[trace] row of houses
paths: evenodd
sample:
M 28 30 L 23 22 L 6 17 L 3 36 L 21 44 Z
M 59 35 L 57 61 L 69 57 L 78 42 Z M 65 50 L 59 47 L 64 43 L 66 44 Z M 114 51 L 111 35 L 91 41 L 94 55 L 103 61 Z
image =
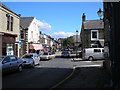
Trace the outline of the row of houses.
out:
M 0 3 L 0 55 L 6 55 L 13 54 L 19 56 L 20 56 L 26 53 L 33 52 L 38 52 L 43 49 L 48 50 L 48 49 L 52 49 L 56 48 L 57 44 L 57 41 L 53 39 L 53 38 L 48 35 L 45 34 L 40 31 L 39 32 L 39 28 L 37 24 L 37 20 L 36 17 L 21 17 L 21 15 L 14 12 L 9 8 L 1 2 Z

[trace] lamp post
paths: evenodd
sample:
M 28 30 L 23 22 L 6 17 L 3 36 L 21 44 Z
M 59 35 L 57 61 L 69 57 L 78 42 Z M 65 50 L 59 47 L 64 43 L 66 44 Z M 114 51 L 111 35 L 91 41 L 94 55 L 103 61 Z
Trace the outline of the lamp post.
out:
M 100 20 L 103 15 L 103 12 L 100 8 L 98 12 L 97 10 L 98 15 L 100 18 Z
M 77 53 L 78 45 L 77 47 L 78 39 L 78 30 L 76 30 L 76 59 L 77 57 Z

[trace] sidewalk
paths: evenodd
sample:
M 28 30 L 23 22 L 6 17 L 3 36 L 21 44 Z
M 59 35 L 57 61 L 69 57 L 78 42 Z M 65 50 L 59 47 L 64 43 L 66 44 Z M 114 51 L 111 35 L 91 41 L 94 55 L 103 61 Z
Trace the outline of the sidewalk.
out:
M 74 77 L 69 80 L 63 85 L 62 84 L 62 88 L 111 88 L 109 84 L 110 80 L 110 76 L 109 75 L 104 69 L 99 67 L 100 68 L 96 67 L 81 67 L 78 69 L 79 70 L 75 72 Z

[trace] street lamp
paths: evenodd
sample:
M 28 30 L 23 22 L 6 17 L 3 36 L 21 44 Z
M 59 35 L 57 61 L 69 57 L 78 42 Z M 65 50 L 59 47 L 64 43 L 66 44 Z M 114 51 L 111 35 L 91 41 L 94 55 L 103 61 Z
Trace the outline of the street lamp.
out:
M 78 30 L 76 30 L 76 59 L 77 57 L 77 50 L 78 46 L 77 48 L 78 38 Z
M 100 8 L 98 12 L 97 10 L 98 15 L 100 18 L 100 20 L 103 15 L 103 12 Z

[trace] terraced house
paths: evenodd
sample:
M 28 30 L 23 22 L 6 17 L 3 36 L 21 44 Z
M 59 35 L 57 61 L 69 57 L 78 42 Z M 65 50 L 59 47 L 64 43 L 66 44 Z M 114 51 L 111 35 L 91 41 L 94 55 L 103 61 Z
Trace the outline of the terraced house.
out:
M 19 47 L 18 49 L 19 45 L 18 42 L 19 42 L 20 26 L 20 22 L 19 24 L 20 20 L 20 15 L 17 14 L 10 9 L 2 3 L 0 1 L 0 55 L 14 55 L 12 54 L 17 55 L 19 55 Z

